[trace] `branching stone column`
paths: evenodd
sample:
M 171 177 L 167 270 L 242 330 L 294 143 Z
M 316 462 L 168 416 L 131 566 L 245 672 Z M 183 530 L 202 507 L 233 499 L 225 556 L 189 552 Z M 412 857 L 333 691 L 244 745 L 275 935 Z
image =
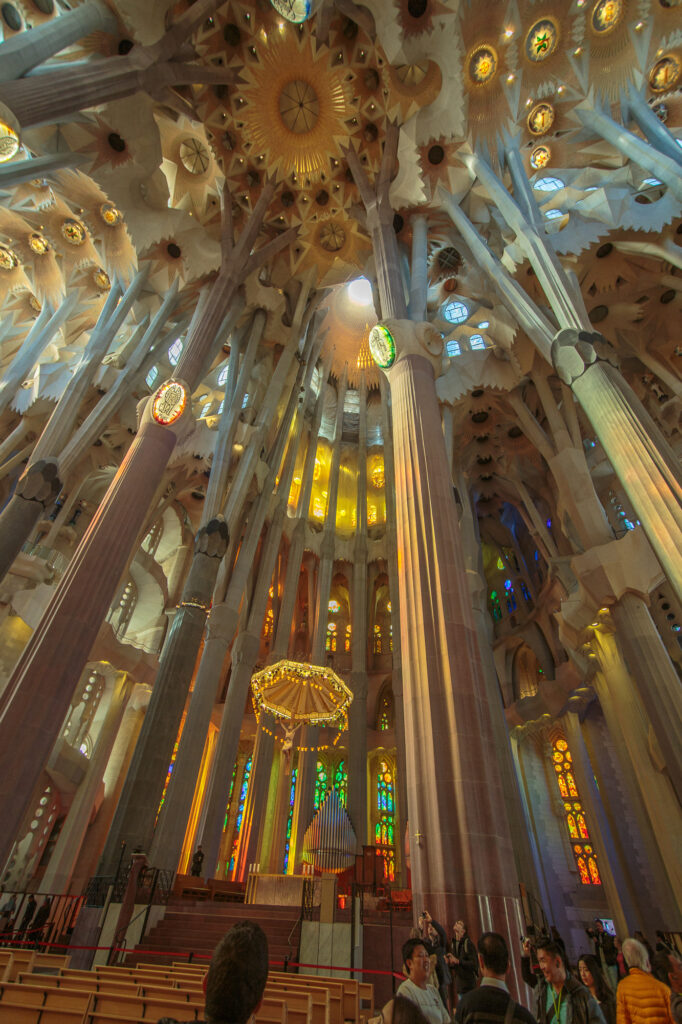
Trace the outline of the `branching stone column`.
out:
M 75 795 L 42 881 L 43 887 L 49 892 L 65 893 L 69 891 L 69 885 L 93 811 L 93 806 L 121 725 L 133 684 L 125 673 L 121 673 L 116 682 L 109 706 L 90 760 L 86 776 Z
M 415 906 L 428 906 L 437 919 L 450 920 L 465 914 L 473 931 L 493 929 L 506 935 L 512 948 L 519 942 L 520 912 L 512 843 L 507 824 L 501 779 L 490 753 L 495 741 L 477 638 L 435 384 L 435 373 L 440 365 L 443 340 L 434 326 L 390 319 L 374 330 L 370 343 L 374 357 L 386 372 L 391 389 L 395 462 L 405 719 L 412 882 Z M 433 779 L 440 779 L 437 796 L 433 787 Z
M 358 854 L 367 840 L 367 708 L 368 686 L 367 661 L 368 612 L 367 588 L 368 584 L 367 569 L 368 546 L 367 537 L 367 392 L 363 371 L 360 392 L 359 417 L 356 538 L 354 543 L 351 613 L 352 626 L 351 645 L 351 660 L 352 668 L 350 682 L 353 698 L 348 713 L 348 745 L 349 749 L 348 768 L 347 811 L 356 834 Z
M 329 491 L 317 581 L 311 661 L 312 665 L 323 665 L 325 657 L 325 647 L 329 597 L 333 573 L 342 433 L 343 415 L 347 382 L 347 365 L 338 384 L 335 429 L 329 480 Z M 302 863 L 303 843 L 305 832 L 313 816 L 319 728 L 308 725 L 302 730 L 301 743 L 298 753 L 298 767 L 288 869 L 290 873 L 295 873 Z
M 222 242 L 223 264 L 206 300 L 193 320 L 174 379 L 161 385 L 145 404 L 138 433 L 40 621 L 15 668 L 0 702 L 0 806 L 4 828 L 0 844 L 0 862 L 6 859 L 34 787 L 49 756 L 71 701 L 74 683 L 81 672 L 147 519 L 148 511 L 161 486 L 167 463 L 179 437 L 194 426 L 188 403 L 207 360 L 220 342 L 219 327 L 243 278 L 273 254 L 272 243 L 252 254 L 252 249 L 274 189 L 274 183 L 265 184 L 253 212 L 235 244 L 231 234 L 231 219 L 224 216 Z M 26 741 L 18 755 L 11 738 L 22 735 Z M 287 231 L 274 241 L 279 246 L 288 244 Z M 192 7 L 193 13 L 203 6 L 199 2 Z

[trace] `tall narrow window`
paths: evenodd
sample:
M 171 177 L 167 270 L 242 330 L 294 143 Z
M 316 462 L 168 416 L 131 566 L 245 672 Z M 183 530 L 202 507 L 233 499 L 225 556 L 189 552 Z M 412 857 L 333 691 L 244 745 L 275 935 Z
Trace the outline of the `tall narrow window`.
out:
M 344 648 L 344 652 L 350 652 L 351 648 L 352 632 L 352 628 L 351 624 L 348 624 L 345 629 Z
M 585 812 L 582 805 L 573 772 L 571 754 L 565 739 L 557 737 L 553 744 L 552 759 L 558 787 L 563 803 L 566 825 L 581 883 L 585 885 L 601 885 L 596 855 L 592 845 Z
M 245 764 L 243 774 L 236 820 L 235 821 L 232 849 L 228 870 L 229 872 L 233 872 L 235 868 L 238 846 L 245 805 L 249 784 L 253 759 L 251 754 Z
M 329 622 L 327 628 L 326 641 L 325 646 L 327 652 L 335 653 L 337 649 L 337 627 L 335 622 Z
M 382 635 L 380 626 L 377 623 L 373 628 L 373 653 L 377 655 L 382 655 Z
M 293 768 L 291 775 L 290 798 L 290 803 L 287 822 L 285 848 L 283 868 L 283 873 L 287 873 L 289 859 L 291 835 L 294 809 L 296 785 L 297 773 L 297 768 Z
M 314 809 L 316 810 L 321 806 L 325 799 L 329 786 L 329 774 L 325 762 L 320 759 L 317 761 L 315 785 L 314 798 Z
M 341 760 L 337 766 L 334 773 L 334 786 L 344 807 L 346 806 L 347 796 L 347 773 L 345 761 Z
M 393 882 L 395 878 L 395 839 L 394 835 L 395 815 L 394 782 L 393 774 L 387 762 L 383 760 L 379 762 L 377 777 L 377 818 L 375 826 L 375 844 L 377 848 L 377 855 L 383 858 L 383 872 L 385 881 Z

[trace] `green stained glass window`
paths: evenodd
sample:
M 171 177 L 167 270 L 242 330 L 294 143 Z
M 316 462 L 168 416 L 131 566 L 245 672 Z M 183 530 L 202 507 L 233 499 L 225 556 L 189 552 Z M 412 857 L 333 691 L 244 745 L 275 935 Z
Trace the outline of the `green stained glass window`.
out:
M 329 782 L 329 773 L 326 765 L 322 760 L 318 760 L 317 764 L 316 773 L 314 799 L 314 809 L 317 810 L 322 804 L 330 787 Z

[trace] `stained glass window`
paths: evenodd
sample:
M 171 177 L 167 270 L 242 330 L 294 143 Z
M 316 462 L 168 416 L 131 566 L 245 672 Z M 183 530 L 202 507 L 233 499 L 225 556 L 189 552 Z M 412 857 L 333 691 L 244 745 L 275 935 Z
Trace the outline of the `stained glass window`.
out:
M 378 813 L 375 826 L 375 844 L 378 848 L 377 854 L 383 857 L 384 865 L 384 879 L 391 882 L 395 881 L 395 853 L 394 820 L 395 814 L 394 791 L 394 781 L 392 771 L 386 761 L 380 761 L 376 778 L 377 786 L 377 809 Z
M 393 699 L 392 690 L 387 686 L 381 693 L 379 702 L 377 727 L 381 731 L 386 731 L 393 727 Z
M 382 638 L 381 629 L 378 624 L 373 627 L 373 653 L 380 655 L 382 654 Z
M 352 630 L 351 624 L 348 624 L 345 629 L 344 648 L 345 652 L 350 652 L 351 648 Z
M 581 840 L 591 840 L 585 813 L 581 803 L 572 768 L 572 758 L 566 739 L 558 738 L 553 742 L 552 761 L 560 794 L 564 802 L 563 806 L 569 838 L 573 841 L 573 852 L 581 883 L 585 885 L 601 885 L 596 856 L 591 845 L 582 845 Z
M 267 612 L 265 621 L 264 632 L 264 639 L 268 640 L 272 638 L 273 633 L 274 617 L 272 607 Z
M 171 365 L 176 366 L 178 362 L 183 349 L 183 342 L 181 339 L 177 339 L 168 349 L 168 358 Z
M 497 591 L 493 590 L 490 594 L 491 613 L 494 621 L 501 621 L 502 615 L 499 598 Z
M 334 788 L 337 792 L 344 807 L 346 806 L 347 796 L 347 771 L 345 761 L 341 760 L 337 766 L 334 773 Z
M 170 764 L 167 773 L 161 798 L 157 812 L 156 820 L 158 821 L 158 817 L 165 800 L 165 796 L 167 791 L 168 785 L 170 781 L 178 749 L 178 741 L 176 741 L 173 750 Z
M 235 823 L 232 850 L 228 869 L 231 873 L 235 868 L 239 839 L 246 799 L 248 791 L 252 765 L 252 756 L 250 755 L 244 766 L 236 820 Z
M 327 627 L 326 642 L 325 646 L 327 652 L 336 652 L 337 648 L 337 627 L 335 622 L 329 622 Z
M 227 827 L 230 809 L 236 774 L 236 769 L 237 765 L 235 761 L 233 768 L 232 775 L 226 808 L 224 826 L 224 831 Z
M 291 776 L 290 799 L 290 804 L 287 821 L 285 848 L 283 870 L 285 874 L 287 872 L 290 849 L 291 832 L 293 819 L 297 772 L 297 768 L 292 770 Z
M 509 613 L 513 612 L 517 607 L 513 584 L 510 579 L 505 579 L 504 584 L 506 603 Z
M 329 786 L 329 774 L 326 764 L 321 759 L 317 761 L 314 797 L 314 809 L 316 810 L 321 806 L 325 799 Z

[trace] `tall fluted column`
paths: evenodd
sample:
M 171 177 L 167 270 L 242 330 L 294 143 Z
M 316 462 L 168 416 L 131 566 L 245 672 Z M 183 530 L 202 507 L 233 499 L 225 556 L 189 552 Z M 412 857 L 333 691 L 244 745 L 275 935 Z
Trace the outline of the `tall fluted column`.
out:
M 75 795 L 41 883 L 45 892 L 68 893 L 71 879 L 92 814 L 94 803 L 122 721 L 133 682 L 122 672 L 116 682 L 109 706 L 91 757 L 86 776 Z
M 404 840 L 408 823 L 406 743 L 400 624 L 400 590 L 398 580 L 398 547 L 396 517 L 394 458 L 389 387 L 383 374 L 380 378 L 382 436 L 383 437 L 386 517 L 387 557 L 393 641 L 392 662 L 392 686 L 394 706 L 394 729 L 397 765 L 396 798 L 400 828 L 401 851 L 404 850 Z M 403 886 L 407 885 L 407 868 L 404 853 L 398 860 L 400 875 L 398 882 Z
M 473 931 L 493 929 L 507 936 L 513 948 L 519 941 L 520 909 L 512 843 L 507 824 L 500 774 L 490 754 L 495 739 L 467 581 L 464 556 L 435 387 L 435 370 L 440 364 L 443 340 L 432 325 L 390 320 L 384 323 L 395 345 L 395 354 L 382 360 L 390 383 L 393 412 L 400 598 L 407 761 L 408 802 L 410 817 L 412 883 L 414 906 L 427 906 L 440 921 L 465 915 Z M 433 791 L 433 778 L 440 779 L 438 800 Z
M 265 812 L 268 792 L 272 771 L 273 754 L 275 750 L 275 721 L 272 715 L 262 712 L 255 741 L 251 775 L 239 838 L 239 846 L 235 878 L 243 882 L 247 877 L 249 866 L 256 862 L 262 827 L 265 823 Z
M 324 661 L 329 598 L 333 572 L 337 506 L 343 417 L 347 380 L 347 367 L 345 367 L 338 385 L 335 429 L 329 480 L 329 490 L 317 582 L 311 660 L 312 665 L 322 665 Z M 289 873 L 294 873 L 302 863 L 303 841 L 304 835 L 313 815 L 319 729 L 311 726 L 306 726 L 302 733 L 298 757 L 298 770 L 290 846 Z
M 615 637 L 604 625 L 595 630 L 593 643 L 601 670 L 595 678 L 595 684 L 609 732 L 617 743 L 622 739 L 624 747 L 620 755 L 634 768 L 638 786 L 673 894 L 676 905 L 666 907 L 666 923 L 672 928 L 678 928 L 682 919 L 682 866 L 677 852 L 682 846 L 682 812 L 668 778 L 657 771 L 652 762 L 648 721 L 645 710 L 637 696 L 619 650 Z
M 630 887 L 631 881 L 619 859 L 618 852 L 613 843 L 608 822 L 595 780 L 595 775 L 582 734 L 579 714 L 575 710 L 563 716 L 562 720 L 572 757 L 572 764 L 582 801 L 587 812 L 591 839 L 597 854 L 600 867 L 600 874 L 605 895 L 619 935 L 631 934 L 639 923 L 637 917 Z
M 354 547 L 351 610 L 352 631 L 351 636 L 351 661 L 352 667 L 350 683 L 353 699 L 348 714 L 348 746 L 352 756 L 348 761 L 347 811 L 356 834 L 358 854 L 367 840 L 367 699 L 368 695 L 367 646 L 368 625 L 367 572 L 367 392 L 363 370 L 360 392 L 359 417 L 356 537 Z

